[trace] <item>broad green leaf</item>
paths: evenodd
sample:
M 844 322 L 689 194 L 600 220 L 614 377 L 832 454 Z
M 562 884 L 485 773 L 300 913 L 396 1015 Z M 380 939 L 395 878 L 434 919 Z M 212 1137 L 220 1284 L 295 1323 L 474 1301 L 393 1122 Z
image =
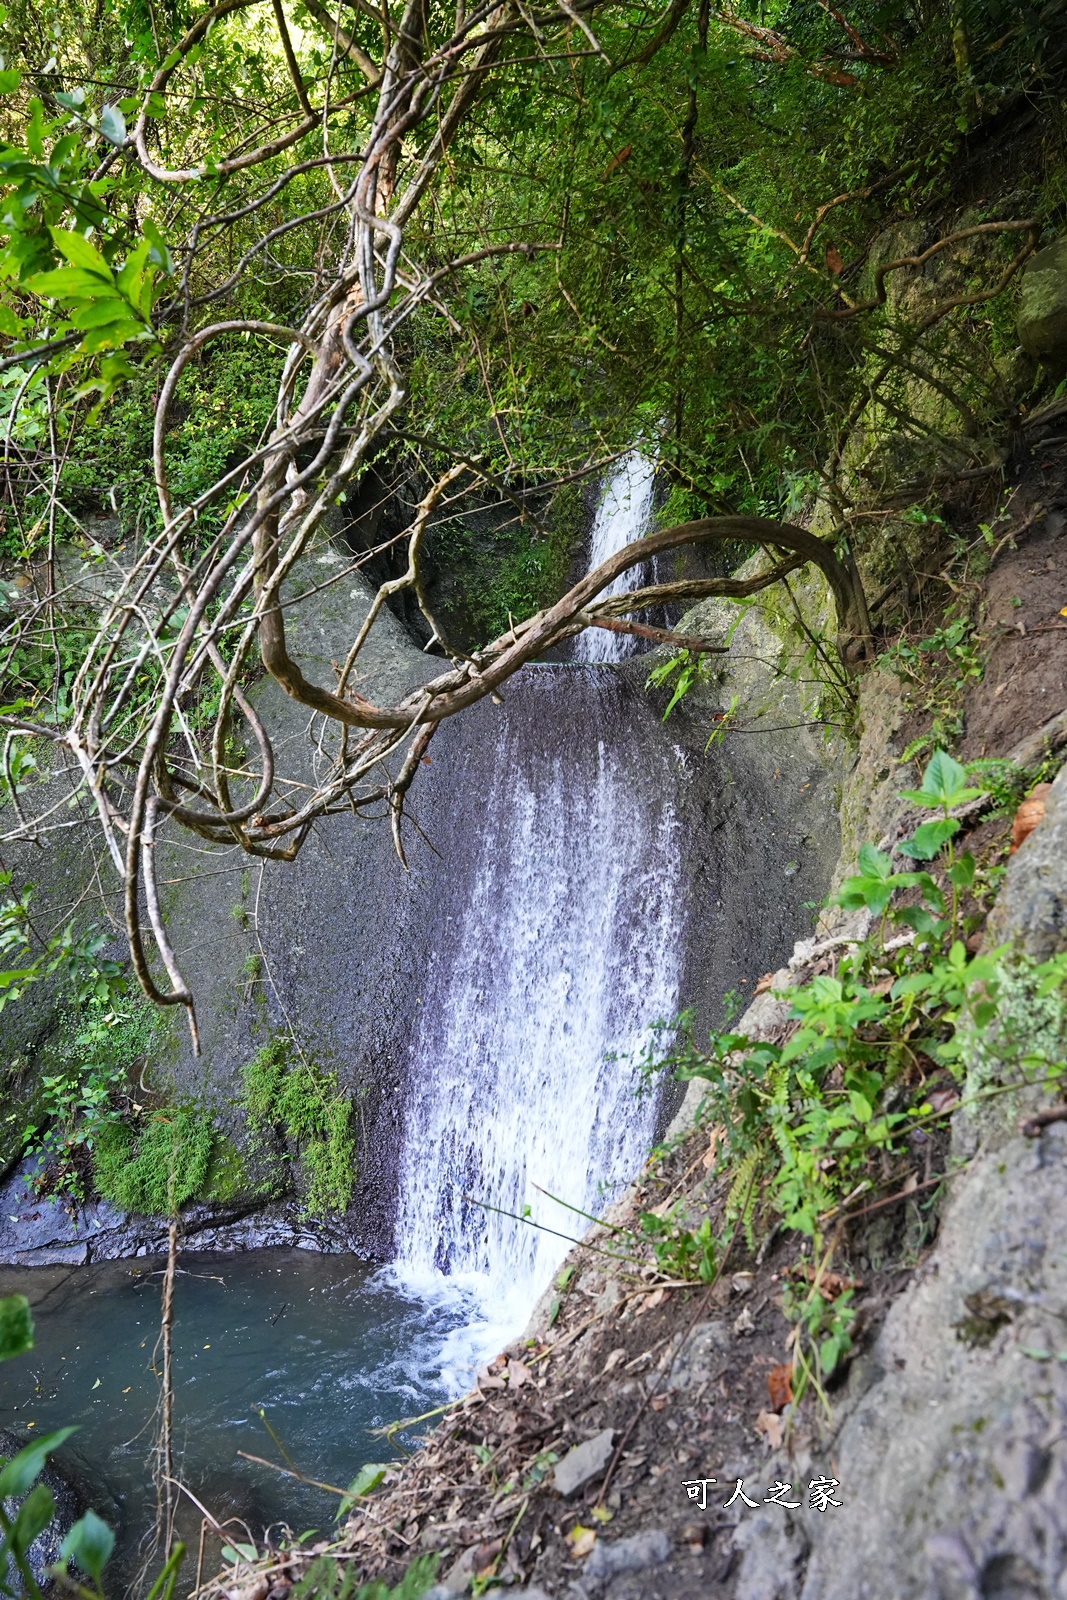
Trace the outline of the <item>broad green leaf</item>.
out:
M 146 237 L 129 256 L 118 274 L 117 282 L 119 290 L 136 304 L 141 283 L 141 276 L 152 247 Z
M 77 112 L 85 103 L 85 90 L 80 87 L 68 92 L 60 91 L 56 92 L 55 96 L 56 102 L 66 109 Z
M 38 159 L 44 156 L 44 107 L 39 97 L 35 97 L 30 102 L 31 114 L 25 130 L 26 146 L 30 154 Z
M 889 856 L 869 843 L 865 843 L 859 847 L 858 862 L 863 874 L 870 877 L 885 879 L 891 874 L 891 861 Z
M 119 347 L 128 339 L 144 333 L 144 324 L 131 321 L 117 322 L 109 326 L 90 330 L 78 347 L 78 354 L 94 354 L 102 350 Z
M 873 1115 L 873 1109 L 867 1098 L 857 1090 L 850 1090 L 849 1099 L 853 1113 L 858 1121 L 865 1123 L 870 1121 Z
M 255 1546 L 247 1543 L 237 1543 L 233 1545 L 226 1544 L 222 1548 L 222 1555 L 224 1560 L 231 1563 L 236 1563 L 240 1560 L 251 1562 L 257 1559 L 258 1553 Z
M 43 1469 L 47 1455 L 59 1446 L 76 1431 L 75 1427 L 68 1426 L 43 1436 L 21 1450 L 5 1464 L 0 1474 L 0 1499 L 25 1493 L 30 1487 Z
M 956 887 L 964 889 L 970 888 L 973 884 L 976 872 L 976 862 L 974 856 L 969 852 L 964 852 L 954 864 L 947 870 L 947 875 Z
M 26 279 L 26 287 L 36 294 L 48 298 L 79 299 L 94 299 L 103 289 L 111 287 L 110 273 L 106 280 L 95 274 L 73 266 L 66 266 L 47 272 L 36 274 Z
M 50 227 L 49 231 L 57 249 L 72 265 L 99 275 L 110 281 L 113 275 L 103 255 L 82 235 L 76 231 Z
M 53 1494 L 44 1484 L 39 1484 L 30 1490 L 18 1511 L 11 1534 L 12 1545 L 20 1552 L 25 1552 L 32 1543 L 46 1528 L 54 1515 L 55 1507 Z
M 121 145 L 125 141 L 127 134 L 125 120 L 121 111 L 116 105 L 107 105 L 102 110 L 99 121 L 100 132 L 114 145 Z
M 0 72 L 0 94 L 6 94 L 11 93 L 18 88 L 21 78 L 21 73 L 15 69 L 7 69 Z
M 968 787 L 966 770 L 946 752 L 938 749 L 932 756 L 923 775 L 920 790 L 902 791 L 902 797 L 928 808 L 940 806 L 952 807 L 976 798 L 986 792 L 980 788 Z
M 903 844 L 899 848 L 901 854 L 916 860 L 926 861 L 931 860 L 937 855 L 945 843 L 959 831 L 960 823 L 954 818 L 939 818 L 922 824 L 916 831 L 911 840 Z
M 381 1483 L 387 1469 L 386 1465 L 375 1463 L 367 1463 L 362 1466 L 357 1476 L 348 1487 L 347 1493 L 354 1497 L 360 1497 L 369 1493 Z
M 75 327 L 82 330 L 111 326 L 116 323 L 128 323 L 130 319 L 130 310 L 126 301 L 116 295 L 108 293 L 88 304 L 80 304 L 71 312 L 70 320 Z
M 158 227 L 151 218 L 146 218 L 143 224 L 143 231 L 152 248 L 151 260 L 157 265 L 168 275 L 172 275 L 174 269 L 172 259 L 168 248 Z
M 20 1293 L 0 1299 L 0 1360 L 5 1360 L 23 1354 L 34 1347 L 33 1324 L 28 1299 Z
M 100 1587 L 102 1571 L 112 1552 L 115 1541 L 115 1535 L 109 1526 L 90 1508 L 82 1518 L 71 1527 L 63 1542 L 60 1553 L 63 1557 L 74 1560 L 82 1571 L 91 1576 Z

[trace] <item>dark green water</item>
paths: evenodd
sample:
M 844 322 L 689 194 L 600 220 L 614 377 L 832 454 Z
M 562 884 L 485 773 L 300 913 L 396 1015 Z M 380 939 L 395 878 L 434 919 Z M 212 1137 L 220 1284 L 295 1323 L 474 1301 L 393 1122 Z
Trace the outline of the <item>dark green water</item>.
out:
M 447 1336 L 467 1320 L 459 1300 L 434 1305 L 409 1298 L 356 1258 L 266 1249 L 232 1256 L 184 1255 L 176 1289 L 174 1328 L 174 1419 L 176 1464 L 183 1481 L 220 1522 L 240 1517 L 257 1539 L 270 1524 L 285 1523 L 296 1532 L 331 1527 L 336 1498 L 241 1458 L 239 1450 L 286 1464 L 258 1414 L 260 1407 L 297 1470 L 331 1485 L 347 1486 L 363 1463 L 396 1454 L 369 1430 L 438 1405 L 456 1383 L 440 1367 Z M 155 1505 L 149 1465 L 158 1387 L 151 1360 L 159 1329 L 161 1263 L 126 1261 L 79 1268 L 0 1269 L 0 1293 L 25 1292 L 33 1306 L 37 1340 L 33 1353 L 0 1366 L 0 1426 L 31 1437 L 65 1424 L 80 1425 L 66 1450 L 111 1521 L 123 1523 L 116 1561 L 128 1570 Z M 187 1501 L 180 1529 L 195 1551 L 201 1516 Z

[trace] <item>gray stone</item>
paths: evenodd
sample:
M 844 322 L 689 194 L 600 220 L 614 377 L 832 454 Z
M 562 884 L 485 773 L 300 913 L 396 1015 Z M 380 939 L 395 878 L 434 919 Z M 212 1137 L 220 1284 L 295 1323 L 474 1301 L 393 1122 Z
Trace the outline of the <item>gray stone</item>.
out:
M 681 1343 L 677 1337 L 660 1366 L 669 1370 L 671 1386 L 681 1391 L 705 1382 L 720 1369 L 723 1356 L 733 1352 L 733 1343 L 729 1329 L 724 1321 L 711 1320 L 698 1323 Z
M 582 1576 L 585 1583 L 606 1583 L 618 1574 L 640 1570 L 659 1565 L 667 1560 L 671 1551 L 671 1542 L 666 1532 L 658 1528 L 645 1530 L 633 1536 L 609 1543 L 598 1542 L 586 1561 Z
M 1067 767 L 1062 768 L 1046 798 L 1045 813 L 1041 822 L 1012 859 L 1011 867 L 988 923 L 985 944 L 990 948 L 1015 934 L 1028 955 L 1040 962 L 1067 948 Z
M 787 1516 L 775 1515 L 761 1510 L 753 1514 L 746 1514 L 734 1532 L 733 1546 L 742 1556 L 735 1600 L 798 1600 L 806 1542 L 800 1525 Z M 853 1599 L 858 1600 L 859 1590 Z
M 1023 273 L 1017 325 L 1020 342 L 1029 355 L 1057 369 L 1067 367 L 1067 236 L 1063 236 L 1033 256 Z
M 608 1428 L 573 1448 L 554 1468 L 554 1485 L 558 1493 L 566 1497 L 571 1496 L 606 1469 L 613 1452 L 614 1430 Z
M 1022 1109 L 1001 1098 L 990 1103 L 1006 1108 L 999 1122 L 975 1124 L 971 1163 L 954 1181 L 933 1257 L 892 1307 L 862 1370 L 835 1401 L 835 1431 L 818 1444 L 818 1459 L 791 1474 L 798 1489 L 817 1473 L 839 1478 L 840 1508 L 773 1518 L 761 1510 L 742 1518 L 733 1537 L 738 1560 L 736 1600 L 1047 1600 L 1067 1600 L 1067 1262 L 1062 1245 L 1067 1222 L 1064 1125 L 1027 1140 L 1018 1131 Z M 987 946 L 1013 942 L 1036 961 L 1067 948 L 1067 768 L 1048 794 L 1044 820 L 1012 859 L 986 938 Z M 1015 1077 L 1017 1063 L 996 1057 L 997 1035 L 986 1032 L 966 1045 L 971 1083 L 996 1071 Z M 1023 1015 L 1032 1039 L 1040 1021 L 1032 1006 Z M 957 1112 L 954 1144 L 966 1119 Z

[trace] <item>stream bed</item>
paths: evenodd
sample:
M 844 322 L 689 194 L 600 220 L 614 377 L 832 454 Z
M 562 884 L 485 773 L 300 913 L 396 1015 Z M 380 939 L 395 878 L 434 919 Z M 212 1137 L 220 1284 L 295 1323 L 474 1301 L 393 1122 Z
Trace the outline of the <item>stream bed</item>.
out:
M 260 1408 L 296 1468 L 306 1476 L 345 1488 L 363 1463 L 395 1455 L 397 1448 L 371 1436 L 370 1429 L 438 1406 L 457 1386 L 442 1351 L 471 1329 L 470 1309 L 459 1295 L 418 1301 L 357 1257 L 275 1249 L 231 1255 L 184 1255 L 174 1295 L 174 1427 L 176 1467 L 183 1481 L 219 1520 L 242 1518 L 257 1538 L 273 1523 L 286 1523 L 297 1535 L 311 1528 L 330 1530 L 337 1497 L 241 1458 L 239 1450 L 283 1464 L 285 1460 L 259 1414 Z M 137 1260 L 73 1267 L 0 1268 L 0 1294 L 25 1293 L 33 1306 L 36 1340 L 32 1354 L 0 1365 L 0 1427 L 30 1438 L 64 1425 L 79 1425 L 62 1454 L 89 1487 L 94 1504 L 120 1531 L 115 1565 L 125 1574 L 135 1565 L 137 1541 L 152 1521 L 155 1499 L 150 1463 L 159 1390 L 152 1359 L 159 1329 L 162 1262 Z M 178 1525 L 195 1556 L 201 1515 L 186 1501 Z

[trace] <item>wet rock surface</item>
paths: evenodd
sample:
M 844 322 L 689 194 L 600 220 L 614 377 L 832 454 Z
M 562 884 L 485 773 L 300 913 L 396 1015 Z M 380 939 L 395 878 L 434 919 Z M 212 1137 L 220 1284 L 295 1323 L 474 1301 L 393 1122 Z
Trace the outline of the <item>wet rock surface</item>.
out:
M 0 1265 L 29 1266 L 64 1264 L 83 1265 L 91 1262 L 166 1254 L 168 1237 L 168 1221 L 124 1212 L 100 1197 L 77 1203 L 68 1196 L 36 1193 L 32 1184 L 39 1168 L 35 1157 L 22 1162 L 0 1186 Z M 191 1205 L 182 1209 L 180 1221 L 185 1248 L 200 1250 L 245 1250 L 280 1245 L 319 1251 L 354 1250 L 358 1248 L 344 1219 L 314 1220 L 301 1216 L 297 1201 L 262 1203 L 248 1200 L 243 1206 Z

